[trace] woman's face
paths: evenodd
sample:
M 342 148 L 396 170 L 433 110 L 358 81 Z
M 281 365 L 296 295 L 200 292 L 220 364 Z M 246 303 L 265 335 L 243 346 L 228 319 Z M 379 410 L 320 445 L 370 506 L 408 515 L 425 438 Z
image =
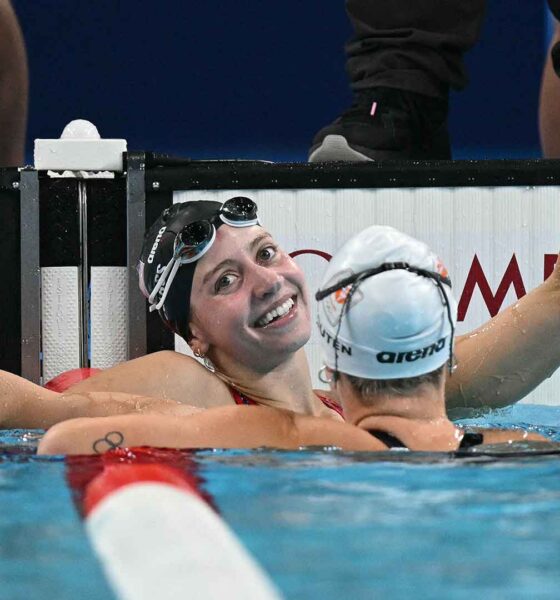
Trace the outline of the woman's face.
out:
M 291 258 L 279 248 L 270 235 L 259 226 L 237 228 L 224 225 L 218 229 L 215 242 L 209 251 L 201 258 L 194 275 L 191 300 L 192 318 L 190 326 L 193 337 L 192 344 L 204 353 L 211 351 L 211 357 L 218 365 L 222 363 L 220 356 L 232 358 L 257 370 L 271 369 L 308 342 L 311 331 L 307 292 L 303 273 Z

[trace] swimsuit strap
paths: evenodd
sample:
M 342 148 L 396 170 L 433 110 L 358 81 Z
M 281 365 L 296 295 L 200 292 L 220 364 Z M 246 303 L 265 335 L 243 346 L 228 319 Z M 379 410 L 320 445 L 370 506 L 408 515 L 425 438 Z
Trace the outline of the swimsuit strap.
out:
M 342 417 L 344 417 L 342 408 L 338 403 L 327 397 L 319 394 L 317 394 L 318 397 L 325 406 L 339 414 Z
M 252 405 L 257 406 L 260 404 L 258 402 L 250 398 L 246 395 L 237 389 L 230 385 L 229 386 L 230 392 L 234 401 L 238 405 Z M 332 400 L 324 396 L 317 394 L 322 403 L 330 409 L 336 412 L 341 416 L 343 416 L 342 408 L 339 404 Z
M 379 430 L 373 430 L 368 429 L 367 432 L 387 446 L 389 449 L 396 448 L 404 448 L 408 449 L 407 447 L 400 439 L 385 431 Z
M 234 401 L 238 405 L 258 405 L 258 403 L 247 396 L 232 386 L 230 384 L 229 388 Z

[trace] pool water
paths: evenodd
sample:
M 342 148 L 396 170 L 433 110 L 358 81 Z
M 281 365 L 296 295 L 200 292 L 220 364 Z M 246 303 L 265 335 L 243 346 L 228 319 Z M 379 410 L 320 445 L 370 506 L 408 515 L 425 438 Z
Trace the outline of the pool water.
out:
M 511 458 L 452 459 L 433 454 L 408 457 L 402 454 L 345 453 L 330 449 L 293 452 L 271 451 L 200 451 L 193 455 L 197 470 L 220 513 L 288 599 L 334 599 L 409 598 L 557 599 L 560 595 L 560 455 Z M 34 457 L 36 437 L 33 432 L 11 431 L 0 437 L 0 599 L 81 599 L 113 597 L 89 546 L 65 480 L 65 462 L 60 458 Z M 560 408 L 530 405 L 520 405 L 462 422 L 528 425 L 560 442 Z
M 14 431 L 0 437 L 3 443 L 8 445 L 0 455 L 0 599 L 5 600 L 65 599 L 95 600 L 112 597 L 97 561 L 93 555 L 78 515 L 72 504 L 71 495 L 65 480 L 65 469 L 62 459 L 50 459 L 35 457 L 27 453 L 36 445 L 35 435 L 31 440 L 22 432 Z M 16 448 L 21 451 L 12 453 Z

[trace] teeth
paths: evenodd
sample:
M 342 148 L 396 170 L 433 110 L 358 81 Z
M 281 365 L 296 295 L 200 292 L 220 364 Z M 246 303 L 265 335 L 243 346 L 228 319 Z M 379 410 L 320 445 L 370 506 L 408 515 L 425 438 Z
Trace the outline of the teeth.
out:
M 295 303 L 291 297 L 281 305 L 270 311 L 260 319 L 257 322 L 257 326 L 264 327 L 277 317 L 280 317 L 288 313 Z

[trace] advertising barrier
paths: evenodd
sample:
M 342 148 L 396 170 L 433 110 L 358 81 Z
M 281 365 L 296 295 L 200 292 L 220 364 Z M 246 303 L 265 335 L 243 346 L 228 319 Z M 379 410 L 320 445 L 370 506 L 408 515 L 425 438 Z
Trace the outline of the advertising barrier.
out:
M 202 199 L 222 201 L 237 195 L 247 195 L 257 202 L 262 223 L 303 268 L 311 293 L 318 288 L 327 262 L 335 251 L 352 235 L 371 224 L 390 225 L 424 241 L 437 252 L 450 272 L 459 306 L 458 334 L 471 332 L 540 283 L 552 272 L 560 246 L 558 228 L 560 214 L 558 168 L 557 161 L 480 161 L 474 162 L 367 165 L 273 165 L 242 163 L 193 164 L 182 169 L 164 168 L 147 173 L 147 195 L 163 195 L 173 188 L 173 202 Z M 549 404 L 558 404 L 555 376 L 542 384 L 526 401 Z M 307 350 L 316 386 L 321 387 L 316 375 L 321 365 L 317 331 L 315 329 Z M 177 337 L 175 348 L 188 352 L 186 344 Z

